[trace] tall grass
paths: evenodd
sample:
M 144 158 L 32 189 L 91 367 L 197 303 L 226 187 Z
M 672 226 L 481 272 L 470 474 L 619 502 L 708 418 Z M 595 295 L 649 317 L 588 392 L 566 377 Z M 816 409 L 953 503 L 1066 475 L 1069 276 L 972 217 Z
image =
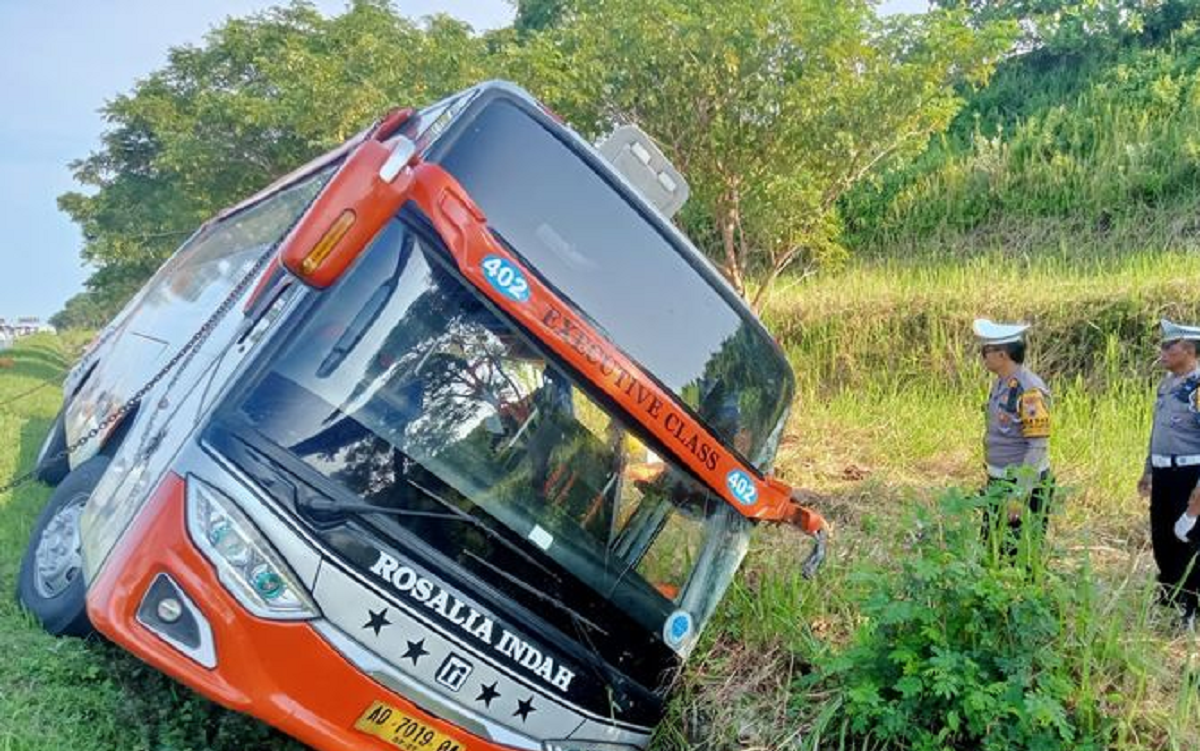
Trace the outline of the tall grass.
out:
M 950 134 L 934 143 L 921 160 L 855 192 L 843 205 L 854 244 L 893 251 L 913 238 L 996 225 L 1015 230 L 1037 228 L 1021 224 L 1040 217 L 1073 223 L 1101 239 L 1113 232 L 1136 231 L 1156 209 L 1175 207 L 1178 221 L 1166 229 L 1178 238 L 1194 239 L 1200 229 L 1193 213 L 1200 181 L 1200 38 L 1195 27 L 1186 26 L 1165 41 L 1148 47 L 1137 44 L 1085 57 L 1048 58 L 1044 53 L 1013 59 L 1000 69 L 993 84 L 967 107 Z
M 1006 321 L 1023 320 L 1034 324 L 1031 353 L 1038 371 L 1059 381 L 1081 376 L 1094 385 L 1122 383 L 1131 378 L 1152 378 L 1154 374 L 1159 319 L 1200 320 L 1200 298 L 1191 291 L 1200 269 L 1200 255 L 1178 251 L 1133 252 L 1116 259 L 1094 259 L 1085 263 L 1048 255 L 1016 260 L 994 253 L 965 260 L 867 261 L 834 274 L 790 287 L 786 280 L 772 296 L 763 316 L 795 364 L 800 381 L 826 389 L 858 380 L 878 380 L 880 376 L 940 379 L 955 384 L 975 378 L 978 360 L 970 324 L 976 316 Z
M 878 598 L 905 598 L 905 568 L 927 559 L 914 548 L 914 514 L 924 514 L 925 526 L 949 525 L 942 500 L 955 487 L 970 493 L 982 484 L 982 408 L 991 379 L 980 364 L 969 322 L 978 315 L 1034 321 L 1029 364 L 1046 378 L 1056 397 L 1051 455 L 1060 486 L 1051 521 L 1044 578 L 1032 589 L 1013 581 L 1012 603 L 1035 597 L 1047 610 L 1044 670 L 1061 684 L 1053 695 L 1069 713 L 1071 733 L 1045 748 L 1102 747 L 1124 749 L 1183 749 L 1200 742 L 1197 641 L 1179 630 L 1173 614 L 1155 605 L 1146 504 L 1134 491 L 1146 453 L 1160 316 L 1200 321 L 1200 296 L 1193 292 L 1200 259 L 1179 250 L 1140 250 L 1078 263 L 1050 252 L 1017 259 L 995 252 L 957 261 L 953 252 L 914 259 L 866 260 L 842 271 L 780 288 L 765 313 L 793 365 L 800 387 L 777 463 L 788 482 L 811 491 L 835 527 L 832 559 L 814 583 L 799 577 L 804 544 L 788 530 L 766 530 L 760 537 L 688 674 L 656 747 L 855 749 L 919 747 L 854 725 L 853 676 L 870 666 L 853 662 L 848 672 L 829 668 L 857 648 L 886 609 Z M 971 598 L 952 563 L 978 554 L 960 533 L 958 546 L 937 553 L 947 600 L 928 603 L 942 621 L 960 617 Z M 1018 639 L 1017 622 L 996 617 L 996 638 Z M 972 531 L 978 521 L 957 520 Z

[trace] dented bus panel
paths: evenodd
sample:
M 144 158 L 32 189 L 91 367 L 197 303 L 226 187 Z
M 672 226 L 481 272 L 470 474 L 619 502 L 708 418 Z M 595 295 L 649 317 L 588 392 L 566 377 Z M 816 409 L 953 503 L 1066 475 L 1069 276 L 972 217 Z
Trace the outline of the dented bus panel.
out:
M 788 521 L 820 535 L 824 524 L 769 473 L 792 398 L 792 375 L 777 345 L 719 276 L 668 220 L 687 184 L 638 133 L 622 132 L 623 173 L 514 85 L 491 81 L 420 111 L 398 110 L 344 145 L 214 219 L 194 234 L 99 336 L 68 379 L 62 424 L 68 442 L 102 427 L 96 440 L 70 454 L 71 470 L 35 527 L 18 588 L 22 600 L 53 633 L 99 632 L 150 664 L 225 706 L 247 712 L 320 749 L 637 749 L 647 745 L 671 684 L 742 560 L 754 521 Z M 657 205 L 638 190 L 658 183 Z

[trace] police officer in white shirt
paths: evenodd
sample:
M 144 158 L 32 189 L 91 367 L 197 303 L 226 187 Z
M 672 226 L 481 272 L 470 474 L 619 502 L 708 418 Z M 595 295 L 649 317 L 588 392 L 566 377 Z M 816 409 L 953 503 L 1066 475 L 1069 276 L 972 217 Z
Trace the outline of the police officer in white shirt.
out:
M 1051 393 L 1043 380 L 1024 365 L 1028 324 L 997 324 L 987 319 L 977 319 L 972 327 L 980 343 L 980 352 L 985 368 L 996 376 L 986 407 L 985 451 L 989 489 L 1002 488 L 1008 500 L 1003 509 L 1010 529 L 1018 532 L 1025 507 L 1041 516 L 1040 522 L 1044 530 L 1047 511 L 1053 491 L 1048 451 L 1051 428 Z M 1002 509 L 986 508 L 984 520 L 984 536 L 989 535 L 994 513 Z
M 1194 624 L 1200 580 L 1200 571 L 1194 570 L 1200 563 L 1192 564 L 1197 552 L 1196 518 L 1200 515 L 1200 406 L 1200 361 L 1196 355 L 1200 346 L 1200 327 L 1180 325 L 1165 319 L 1161 321 L 1162 333 L 1160 363 L 1168 372 L 1158 387 L 1148 451 L 1143 475 L 1138 484 L 1139 493 L 1150 496 L 1151 537 L 1164 603 L 1180 605 L 1186 624 Z

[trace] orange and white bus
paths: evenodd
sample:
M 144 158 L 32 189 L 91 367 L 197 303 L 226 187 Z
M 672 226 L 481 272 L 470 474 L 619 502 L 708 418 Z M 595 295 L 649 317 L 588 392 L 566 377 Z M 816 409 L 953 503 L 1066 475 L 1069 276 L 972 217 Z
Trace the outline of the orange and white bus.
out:
M 822 540 L 823 521 L 769 473 L 793 396 L 793 376 L 779 348 L 754 316 L 668 218 L 687 186 L 651 142 L 624 128 L 624 141 L 596 150 L 511 84 L 492 81 L 419 111 L 403 110 L 199 228 L 100 335 L 66 381 L 64 409 L 42 451 L 38 472 L 58 485 L 34 529 L 19 577 L 19 597 L 49 631 L 60 635 L 96 632 L 209 698 L 272 724 L 316 749 L 492 750 L 643 749 L 662 714 L 666 692 L 744 557 L 754 521 L 789 521 Z

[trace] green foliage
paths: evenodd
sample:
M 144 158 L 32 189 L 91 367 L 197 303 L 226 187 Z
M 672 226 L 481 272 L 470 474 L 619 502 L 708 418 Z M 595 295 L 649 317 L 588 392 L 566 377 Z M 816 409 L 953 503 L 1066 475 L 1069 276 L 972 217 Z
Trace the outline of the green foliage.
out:
M 1077 702 L 1079 683 L 1061 647 L 1066 619 L 1088 596 L 1088 579 L 1064 576 L 1049 567 L 1038 520 L 1027 517 L 1012 557 L 1000 539 L 1009 531 L 993 529 L 988 542 L 980 541 L 979 506 L 1005 504 L 1005 492 L 997 490 L 980 499 L 950 491 L 932 507 L 921 507 L 903 524 L 905 553 L 887 566 L 864 566 L 854 574 L 862 586 L 861 624 L 850 646 L 826 663 L 818 679 L 840 684 L 843 701 L 841 709 L 853 733 L 924 751 L 959 748 L 1012 749 L 1102 748 L 1108 734 L 1104 723 L 1097 721 L 1097 708 Z
M 1187 5 L 1191 0 L 1176 2 L 1170 0 L 932 0 L 932 6 L 946 8 L 968 8 L 972 22 L 977 25 L 1004 20 L 1020 22 L 1023 34 L 1022 45 L 1025 49 L 1044 48 L 1058 54 L 1073 54 L 1091 48 L 1116 46 L 1125 38 L 1144 31 L 1148 18 L 1157 19 L 1169 10 L 1163 6 Z
M 1200 42 L 1195 21 L 1200 3 L 1179 3 L 1172 21 L 1140 36 L 1127 36 L 1121 45 L 1068 54 L 1044 49 L 1011 59 L 999 68 L 988 89 L 974 96 L 945 137 L 933 140 L 929 151 L 908 169 L 895 170 L 849 196 L 843 206 L 857 248 L 891 247 L 913 237 L 927 237 L 944 229 L 968 230 L 1041 217 L 1070 217 L 1101 234 L 1145 207 L 1173 207 L 1182 214 L 1200 189 L 1200 143 L 1195 135 L 1200 124 Z
M 586 134 L 597 135 L 619 121 L 636 121 L 655 136 L 689 177 L 695 198 L 684 219 L 741 291 L 753 271 L 760 295 L 792 263 L 811 265 L 844 255 L 836 199 L 882 164 L 902 162 L 923 149 L 930 134 L 944 130 L 962 102 L 954 86 L 980 84 L 1011 39 L 1010 27 L 991 25 L 969 30 L 958 11 L 880 22 L 868 0 L 787 0 L 723 2 L 530 0 L 519 3 L 515 27 L 481 37 L 448 16 L 435 16 L 419 27 L 400 16 L 386 0 L 355 0 L 342 15 L 327 19 L 303 1 L 227 23 L 211 32 L 203 46 L 172 49 L 167 65 L 103 108 L 110 126 L 99 151 L 73 165 L 78 182 L 96 191 L 65 193 L 59 205 L 84 230 L 84 259 L 99 269 L 90 282 L 94 306 L 110 310 L 125 299 L 191 231 L 209 216 L 353 134 L 395 103 L 419 105 L 493 75 L 505 75 L 531 87 Z
M 514 21 L 514 28 L 519 33 L 524 33 L 540 31 L 555 25 L 560 22 L 567 10 L 569 0 L 515 0 L 516 14 Z
M 993 253 L 954 263 L 886 261 L 860 263 L 824 280 L 820 278 L 780 295 L 765 312 L 765 320 L 797 364 L 798 383 L 828 393 L 880 382 L 940 383 L 949 388 L 970 387 L 979 381 L 978 353 L 970 322 L 981 315 L 1001 320 L 1025 320 L 1036 324 L 1030 350 L 1037 371 L 1053 384 L 1079 380 L 1094 390 L 1132 383 L 1148 384 L 1159 374 L 1155 361 L 1158 319 L 1200 320 L 1200 302 L 1191 291 L 1190 279 L 1200 272 L 1200 259 L 1188 252 L 1140 253 L 1123 248 L 1125 255 L 1089 266 L 1070 256 L 1058 256 L 1044 247 L 1027 259 Z
M 1112 247 L 1082 237 L 1070 256 L 1061 252 L 1056 236 L 1014 258 L 999 237 L 986 255 L 961 248 L 973 237 L 945 235 L 946 246 L 918 250 L 919 258 L 858 259 L 839 271 L 802 280 L 785 278 L 765 314 L 798 374 L 798 392 L 777 462 L 789 483 L 806 489 L 834 527 L 828 564 L 811 583 L 799 577 L 805 542 L 789 530 L 760 529 L 739 578 L 725 598 L 672 703 L 670 719 L 655 738 L 657 749 L 707 748 L 902 749 L 916 747 L 911 737 L 886 739 L 872 729 L 853 732 L 846 693 L 860 667 L 834 672 L 892 600 L 913 601 L 912 566 L 935 566 L 940 599 L 924 600 L 948 628 L 970 617 L 971 591 L 954 573 L 981 571 L 1010 603 L 1028 601 L 1046 640 L 996 642 L 997 653 L 1030 644 L 1040 668 L 1021 695 L 996 700 L 1023 712 L 1025 692 L 1043 707 L 1063 706 L 1076 740 L 1049 742 L 1057 729 L 1026 722 L 1027 743 L 1008 735 L 1011 749 L 1031 748 L 1039 737 L 1051 748 L 1077 748 L 1090 738 L 1103 748 L 1154 751 L 1195 747 L 1199 742 L 1194 637 L 1180 633 L 1174 614 L 1153 602 L 1154 565 L 1148 549 L 1145 501 L 1133 489 L 1143 464 L 1155 380 L 1156 320 L 1162 314 L 1185 320 L 1200 317 L 1200 301 L 1193 289 L 1200 258 L 1175 247 L 1151 214 Z M 1034 581 L 1010 580 L 1007 569 L 993 575 L 994 553 L 978 544 L 979 515 L 961 494 L 940 499 L 946 488 L 981 485 L 981 407 L 992 377 L 981 366 L 969 323 L 976 315 L 1032 320 L 1031 363 L 1054 391 L 1054 429 L 1050 455 L 1061 487 Z M 966 714 L 958 707 L 958 731 L 948 731 L 949 703 L 927 713 L 929 734 L 959 739 L 954 748 L 978 748 L 963 738 Z M 886 652 L 862 670 L 873 671 L 882 696 L 895 685 Z M 992 633 L 1015 627 L 984 607 Z M 934 702 L 907 706 L 916 718 Z M 1058 220 L 1057 233 L 1071 235 L 1071 225 Z M 956 516 L 945 507 L 962 502 Z M 942 529 L 957 526 L 958 538 Z
M 228 22 L 210 32 L 203 46 L 172 48 L 166 65 L 105 105 L 103 113 L 109 125 L 98 151 L 72 165 L 77 181 L 95 191 L 65 193 L 59 207 L 80 225 L 85 238 L 83 258 L 99 270 L 89 283 L 95 304 L 111 312 L 197 227 L 217 211 L 244 198 L 365 127 L 393 105 L 428 102 L 484 78 L 485 44 L 464 24 L 446 16 L 434 16 L 419 26 L 398 15 L 385 0 L 354 0 L 343 14 L 327 19 L 304 1 Z
M 68 329 L 101 329 L 111 317 L 113 311 L 120 303 L 106 304 L 95 292 L 81 292 L 71 297 L 64 305 L 63 309 L 51 316 L 49 323 L 61 331 Z
M 1011 26 L 987 25 L 979 33 L 964 26 L 962 13 L 946 12 L 879 21 L 870 2 L 837 0 L 748 0 L 682 3 L 677 0 L 574 2 L 557 25 L 510 52 L 509 70 L 584 133 L 596 136 L 622 120 L 635 122 L 654 135 L 692 184 L 692 199 L 682 221 L 696 240 L 716 259 L 737 290 L 745 290 L 751 273 L 758 276 L 756 302 L 779 274 L 792 265 L 810 266 L 844 255 L 836 206 L 839 196 L 882 165 L 902 162 L 923 150 L 930 134 L 943 131 L 962 103 L 955 85 L 981 84 L 1011 40 Z

